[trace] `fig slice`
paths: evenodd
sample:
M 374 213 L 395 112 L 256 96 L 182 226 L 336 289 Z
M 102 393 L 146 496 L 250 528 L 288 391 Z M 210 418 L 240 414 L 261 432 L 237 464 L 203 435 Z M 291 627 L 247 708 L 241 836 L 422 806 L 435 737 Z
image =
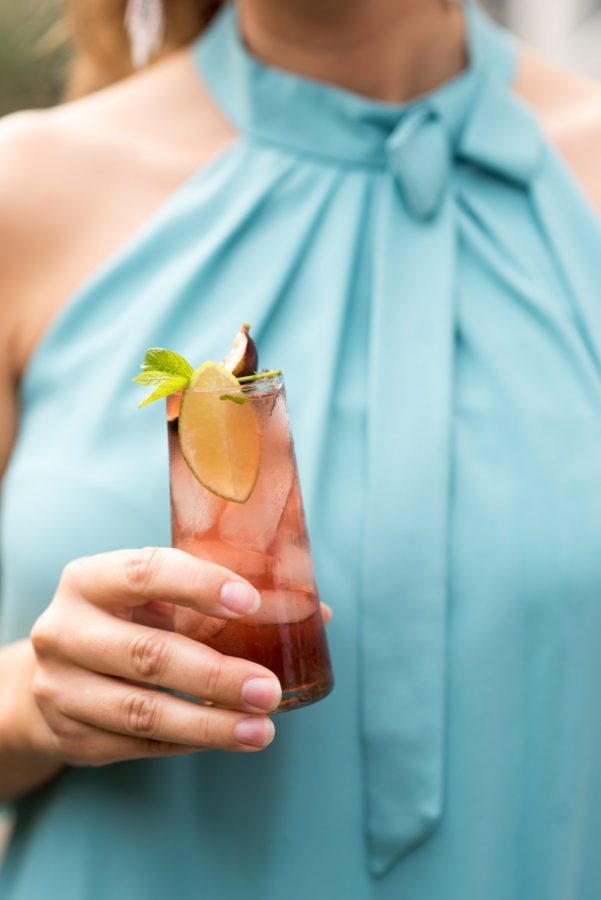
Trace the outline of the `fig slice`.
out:
M 258 359 L 258 352 L 255 343 L 249 334 L 251 326 L 247 323 L 243 323 L 242 327 L 234 339 L 232 348 L 226 356 L 222 359 L 221 365 L 233 375 L 237 378 L 253 375 L 257 371 Z

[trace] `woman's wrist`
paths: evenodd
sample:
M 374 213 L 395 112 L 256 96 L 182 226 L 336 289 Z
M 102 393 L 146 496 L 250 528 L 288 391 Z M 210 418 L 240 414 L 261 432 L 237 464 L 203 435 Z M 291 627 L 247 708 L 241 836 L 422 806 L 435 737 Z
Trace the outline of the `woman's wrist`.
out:
M 59 773 L 63 766 L 59 755 L 53 744 L 52 735 L 36 705 L 31 688 L 34 668 L 34 653 L 29 640 L 23 640 L 0 649 L 0 682 L 2 686 L 0 693 L 0 802 L 13 800 L 46 782 Z

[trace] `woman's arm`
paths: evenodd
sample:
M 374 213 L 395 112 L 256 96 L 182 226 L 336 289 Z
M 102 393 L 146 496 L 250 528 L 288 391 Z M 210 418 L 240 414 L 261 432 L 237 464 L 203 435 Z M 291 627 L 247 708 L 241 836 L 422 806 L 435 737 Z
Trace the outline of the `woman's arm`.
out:
M 63 766 L 57 759 L 45 755 L 39 751 L 45 745 L 50 746 L 51 736 L 49 730 L 33 700 L 32 685 L 35 662 L 34 651 L 28 639 L 0 648 L 0 802 L 12 801 L 38 787 L 56 775 Z
M 21 188 L 25 188 L 25 181 L 21 182 L 22 168 L 27 161 L 24 157 L 24 132 L 31 127 L 27 117 L 14 117 L 3 122 L 0 137 L 0 277 L 2 285 L 0 292 L 0 427 L 0 477 L 6 468 L 17 431 L 17 391 L 16 332 L 19 306 L 24 302 L 24 289 L 30 274 L 25 263 L 24 228 L 22 221 L 23 209 L 28 203 L 27 197 L 18 202 Z M 57 773 L 61 767 L 57 762 L 39 758 L 33 748 L 34 739 L 39 740 L 46 730 L 42 717 L 32 702 L 27 703 L 26 698 L 32 698 L 31 687 L 34 663 L 33 649 L 27 639 L 0 649 L 0 799 L 10 800 L 42 784 Z M 18 263 L 23 267 L 22 279 L 18 278 Z M 32 245 L 28 256 L 31 261 Z

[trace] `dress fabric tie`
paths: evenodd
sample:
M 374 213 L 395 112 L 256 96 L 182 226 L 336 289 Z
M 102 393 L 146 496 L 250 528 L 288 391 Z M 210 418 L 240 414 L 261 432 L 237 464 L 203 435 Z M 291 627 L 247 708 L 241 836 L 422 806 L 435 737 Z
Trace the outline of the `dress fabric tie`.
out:
M 510 90 L 516 55 L 515 43 L 470 2 L 465 4 L 470 67 L 459 77 L 432 94 L 404 106 L 380 103 L 261 64 L 243 47 L 234 7 L 224 9 L 198 48 L 198 60 L 212 94 L 226 118 L 252 141 L 281 148 L 285 154 L 302 154 L 328 166 L 358 171 L 373 180 L 376 245 L 370 288 L 369 395 L 366 442 L 367 479 L 362 558 L 360 647 L 361 672 L 359 721 L 363 760 L 364 818 L 370 871 L 381 876 L 433 830 L 443 810 L 448 527 L 453 383 L 459 173 L 468 167 L 528 190 L 541 162 L 543 143 L 535 120 Z M 407 296 L 405 286 L 423 283 L 427 271 L 428 296 Z M 397 336 L 402 334 L 403 356 L 397 353 Z
M 365 778 L 366 829 L 371 872 L 380 877 L 433 830 L 443 811 L 448 526 L 450 479 L 457 231 L 453 173 L 456 166 L 465 164 L 527 189 L 541 160 L 542 140 L 535 122 L 506 86 L 483 72 L 453 120 L 426 104 L 411 110 L 387 140 L 388 162 L 404 200 L 396 202 L 391 191 L 384 194 L 380 208 L 378 243 L 382 265 L 373 278 L 368 429 L 368 480 L 362 591 L 363 601 L 362 723 Z M 429 270 L 428 297 L 404 296 L 403 284 L 418 284 L 424 270 Z M 396 353 L 397 337 L 403 334 L 404 355 Z M 491 147 L 490 128 L 499 133 L 499 143 Z
M 451 158 L 450 138 L 444 122 L 437 112 L 419 108 L 409 113 L 401 122 L 386 141 L 386 151 L 390 168 L 397 180 L 408 209 L 419 219 L 427 219 L 435 215 L 441 205 L 443 194 L 448 184 Z

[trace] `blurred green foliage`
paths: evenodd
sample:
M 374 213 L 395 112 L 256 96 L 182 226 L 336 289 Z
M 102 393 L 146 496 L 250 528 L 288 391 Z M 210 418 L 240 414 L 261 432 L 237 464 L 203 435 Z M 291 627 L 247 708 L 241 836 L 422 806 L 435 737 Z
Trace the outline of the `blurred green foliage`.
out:
M 68 60 L 68 52 L 60 21 L 61 0 L 0 0 L 0 116 L 18 109 L 49 106 L 59 101 L 62 93 Z

